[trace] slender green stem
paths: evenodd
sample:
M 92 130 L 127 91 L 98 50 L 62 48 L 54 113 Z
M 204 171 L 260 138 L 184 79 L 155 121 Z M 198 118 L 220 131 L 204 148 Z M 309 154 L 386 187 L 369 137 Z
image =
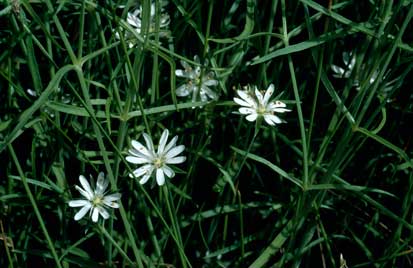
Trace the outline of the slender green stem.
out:
M 238 189 L 237 193 L 239 209 L 240 225 L 240 232 L 241 258 L 244 258 L 245 254 L 245 244 L 244 239 L 245 241 L 244 230 L 244 222 L 243 207 L 241 195 L 240 191 Z
M 209 1 L 208 16 L 206 28 L 205 38 L 203 55 L 204 59 L 207 54 L 209 50 L 209 46 L 208 41 L 210 33 L 211 22 L 212 20 L 212 16 L 214 4 L 215 1 Z
M 80 16 L 79 31 L 79 35 L 78 50 L 77 57 L 80 58 L 82 57 L 83 51 L 84 32 L 85 20 L 85 5 L 86 5 L 85 1 L 82 1 L 81 4 Z
M 8 148 L 21 179 L 27 195 L 34 210 L 36 217 L 39 222 L 40 226 L 45 237 L 52 256 L 55 261 L 56 265 L 58 268 L 62 268 L 59 258 L 55 249 L 54 244 L 50 237 L 42 216 L 39 210 L 35 199 L 31 191 L 26 178 L 22 169 L 20 165 L 20 163 L 15 153 L 13 146 L 10 144 L 8 144 Z
M 4 243 L 4 247 L 6 251 L 7 256 L 9 263 L 9 268 L 14 268 L 14 263 L 10 253 L 9 246 L 7 242 L 9 242 L 6 240 L 8 240 L 4 230 L 3 223 L 1 219 L 0 220 L 0 234 L 2 237 Z
M 129 258 L 127 254 L 120 246 L 112 237 L 106 230 L 103 226 L 99 225 L 97 225 L 99 230 L 101 231 L 101 232 L 108 240 L 119 252 L 127 262 L 128 262 L 133 266 L 135 265 L 131 259 Z
M 303 173 L 304 171 L 303 180 L 303 190 L 306 191 L 308 184 L 308 167 L 309 169 L 308 160 L 308 152 L 303 114 L 301 106 L 301 101 L 296 78 L 295 74 L 295 70 L 292 58 L 290 54 L 288 54 L 288 62 L 292 83 L 296 105 L 299 122 L 300 128 L 301 140 L 303 155 Z M 285 46 L 288 46 L 289 44 L 287 25 L 286 16 L 286 9 L 285 0 L 281 0 L 282 10 L 282 19 L 283 31 Z
M 187 259 L 184 250 L 184 246 L 182 242 L 182 239 L 180 231 L 179 224 L 176 217 L 176 213 L 173 208 L 170 199 L 171 197 L 169 192 L 167 186 L 163 186 L 162 188 L 168 212 L 172 225 L 178 243 L 177 245 L 179 249 L 179 254 L 183 268 L 190 266 L 189 261 L 187 264 Z
M 272 33 L 274 25 L 275 17 L 276 19 L 275 15 L 277 8 L 279 0 L 272 0 L 270 10 L 270 16 L 268 17 L 269 21 L 266 29 L 267 33 Z M 266 71 L 269 65 L 268 63 L 264 63 L 260 65 L 260 69 L 259 74 L 261 77 L 261 84 L 268 85 L 267 77 L 267 73 Z M 264 47 L 262 56 L 268 54 L 271 39 L 272 35 L 268 34 L 264 36 Z

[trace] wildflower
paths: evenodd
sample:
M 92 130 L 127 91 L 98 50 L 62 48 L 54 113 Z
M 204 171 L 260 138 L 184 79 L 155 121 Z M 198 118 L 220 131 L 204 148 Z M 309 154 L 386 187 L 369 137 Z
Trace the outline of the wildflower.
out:
M 178 138 L 176 135 L 167 145 L 167 141 L 169 132 L 166 128 L 162 133 L 156 153 L 151 137 L 148 134 L 142 133 L 146 143 L 146 147 L 136 140 L 132 140 L 132 146 L 133 148 L 128 151 L 131 155 L 126 157 L 127 161 L 134 164 L 145 164 L 132 172 L 131 177 L 143 177 L 140 181 L 141 184 L 145 184 L 149 179 L 155 170 L 157 185 L 162 186 L 165 182 L 165 175 L 170 178 L 175 177 L 175 172 L 166 164 L 177 164 L 182 163 L 186 160 L 186 156 L 177 156 L 184 151 L 185 147 L 184 145 L 175 146 Z
M 119 204 L 115 202 L 122 198 L 120 193 L 105 195 L 109 182 L 105 176 L 103 172 L 100 172 L 97 179 L 96 188 L 92 189 L 89 183 L 86 178 L 82 175 L 79 176 L 79 180 L 83 188 L 76 185 L 76 188 L 85 199 L 81 200 L 75 200 L 69 201 L 69 207 L 83 207 L 74 215 L 74 220 L 78 221 L 84 217 L 88 211 L 92 218 L 93 223 L 98 221 L 99 214 L 105 219 L 109 219 L 109 214 L 107 210 L 108 207 L 119 208 Z
M 280 101 L 269 101 L 274 91 L 274 85 L 270 84 L 265 93 L 264 96 L 262 94 L 255 85 L 255 97 L 253 94 L 252 90 L 237 90 L 237 93 L 240 98 L 235 97 L 234 100 L 235 102 L 243 107 L 239 108 L 239 113 L 247 115 L 246 119 L 251 122 L 255 121 L 258 117 L 262 116 L 267 123 L 272 126 L 276 124 L 282 123 L 282 120 L 277 116 L 273 113 L 282 113 L 292 111 L 285 108 L 286 104 Z
M 332 65 L 331 68 L 334 72 L 333 77 L 340 78 L 349 78 L 351 75 L 356 63 L 356 56 L 351 52 L 343 52 L 342 56 L 344 64 L 345 64 L 345 68 L 340 67 L 336 65 Z M 362 89 L 360 81 L 363 81 L 363 74 L 370 73 L 366 69 L 364 64 L 360 65 L 360 70 L 359 74 L 356 74 L 353 82 L 353 86 L 358 90 Z M 381 91 L 384 95 L 392 89 L 397 79 L 390 81 L 385 83 L 384 87 Z M 377 80 L 379 74 L 379 70 L 375 70 L 371 75 L 368 80 L 368 84 L 371 85 Z M 386 80 L 386 75 L 382 76 L 382 80 Z
M 345 68 L 340 67 L 336 65 L 331 65 L 331 68 L 335 74 L 333 74 L 333 77 L 340 78 L 349 78 L 355 66 L 356 60 L 355 54 L 354 56 L 352 52 L 343 52 L 342 55 L 343 61 L 345 65 Z
M 138 33 L 141 33 L 143 29 L 142 26 L 142 21 L 143 7 L 141 4 L 141 6 L 132 12 L 129 12 L 127 17 L 127 21 L 131 26 L 135 28 Z M 170 22 L 170 18 L 168 14 L 166 13 L 161 13 L 160 15 L 159 28 L 161 31 L 161 37 L 164 37 L 165 35 Z M 153 33 L 155 31 L 156 19 L 156 12 L 155 3 L 152 3 L 150 7 L 149 29 L 149 33 Z M 161 5 L 166 5 L 163 3 L 161 3 Z M 160 10 L 163 11 L 163 9 Z
M 181 61 L 181 64 L 184 69 L 177 69 L 175 72 L 176 76 L 186 78 L 187 82 L 176 89 L 177 96 L 183 97 L 187 96 L 192 93 L 192 100 L 194 103 L 197 99 L 198 94 L 202 101 L 207 101 L 209 97 L 209 99 L 216 100 L 218 97 L 217 93 L 210 89 L 209 87 L 218 85 L 218 81 L 214 79 L 214 72 L 203 73 L 200 66 L 198 65 L 193 68 L 185 61 Z M 199 57 L 195 55 L 194 60 L 199 64 Z
M 128 12 L 127 19 L 127 23 L 135 29 L 138 34 L 141 34 L 145 29 L 142 28 L 143 5 L 141 5 L 133 11 Z M 159 37 L 168 37 L 170 34 L 168 28 L 170 21 L 170 16 L 166 13 L 161 13 L 159 18 Z M 156 28 L 156 12 L 155 3 L 152 3 L 150 7 L 149 23 L 147 32 L 150 34 L 155 32 Z M 125 39 L 133 39 L 133 35 L 128 32 L 125 35 Z M 134 46 L 134 42 L 128 40 L 128 44 L 130 48 Z M 120 40 L 119 32 L 115 32 L 115 37 Z M 161 6 L 164 6 L 166 3 L 161 1 Z M 163 8 L 161 7 L 161 12 L 163 11 Z

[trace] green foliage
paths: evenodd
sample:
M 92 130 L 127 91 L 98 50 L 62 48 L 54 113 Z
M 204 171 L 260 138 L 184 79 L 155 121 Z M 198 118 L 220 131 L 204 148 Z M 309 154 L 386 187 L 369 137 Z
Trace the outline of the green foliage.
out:
M 412 76 L 413 60 L 413 5 L 411 1 L 311 1 L 262 0 L 207 1 L 171 0 L 163 5 L 160 1 L 93 1 L 7 0 L 0 4 L 0 267 L 226 267 L 411 267 L 413 234 L 413 144 L 412 138 L 413 106 Z M 158 140 L 165 127 L 185 146 L 186 162 L 172 167 L 177 175 L 160 188 L 152 177 L 144 186 L 128 175 L 138 166 L 125 161 L 132 140 L 143 141 L 143 132 Z M 120 209 L 110 210 L 110 219 L 93 223 L 88 215 L 76 222 L 73 218 L 76 212 L 67 202 L 80 197 L 75 188 L 80 174 L 95 177 L 103 170 L 110 180 L 110 192 L 122 192 Z M 292 112 L 279 115 L 286 123 L 270 126 L 261 118 L 249 123 L 233 101 L 236 91 L 252 84 L 264 91 L 271 84 L 275 85 L 275 100 L 282 100 Z M 219 98 L 205 100 L 196 96 L 198 87 L 185 98 L 176 92 L 189 79 L 175 74 L 181 67 L 181 60 L 200 70 L 200 84 L 205 77 L 218 80 L 217 85 L 210 87 Z M 140 30 L 128 21 L 128 13 L 142 7 Z M 193 59 L 196 54 L 201 60 L 199 64 Z

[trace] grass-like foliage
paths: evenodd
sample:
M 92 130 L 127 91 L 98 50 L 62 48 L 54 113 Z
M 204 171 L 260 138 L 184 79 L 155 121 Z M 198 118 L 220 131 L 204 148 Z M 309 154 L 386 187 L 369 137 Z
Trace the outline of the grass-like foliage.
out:
M 0 9 L 0 267 L 165 267 L 188 268 L 247 267 L 254 268 L 287 267 L 413 267 L 413 239 L 413 82 L 413 5 L 412 1 L 370 0 L 366 1 L 264 0 L 203 1 L 181 0 L 107 0 L 103 1 L 1 0 Z

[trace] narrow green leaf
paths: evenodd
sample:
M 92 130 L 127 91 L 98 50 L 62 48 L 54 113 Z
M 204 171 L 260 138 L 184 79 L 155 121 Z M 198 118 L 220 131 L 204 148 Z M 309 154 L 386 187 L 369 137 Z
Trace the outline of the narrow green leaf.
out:
M 335 30 L 336 31 L 324 34 L 317 38 L 310 40 L 304 41 L 300 43 L 292 45 L 287 46 L 283 48 L 276 50 L 259 58 L 253 60 L 252 65 L 254 65 L 268 61 L 277 57 L 294 53 L 318 46 L 328 41 L 343 37 L 351 33 L 342 29 Z
M 246 157 L 261 163 L 269 167 L 269 168 L 273 170 L 281 176 L 287 179 L 299 187 L 302 188 L 302 182 L 299 180 L 291 176 L 286 172 L 280 168 L 269 161 L 261 157 L 251 153 L 247 153 L 247 152 L 237 148 L 231 145 L 231 149 L 240 154 L 244 156 L 246 155 Z

